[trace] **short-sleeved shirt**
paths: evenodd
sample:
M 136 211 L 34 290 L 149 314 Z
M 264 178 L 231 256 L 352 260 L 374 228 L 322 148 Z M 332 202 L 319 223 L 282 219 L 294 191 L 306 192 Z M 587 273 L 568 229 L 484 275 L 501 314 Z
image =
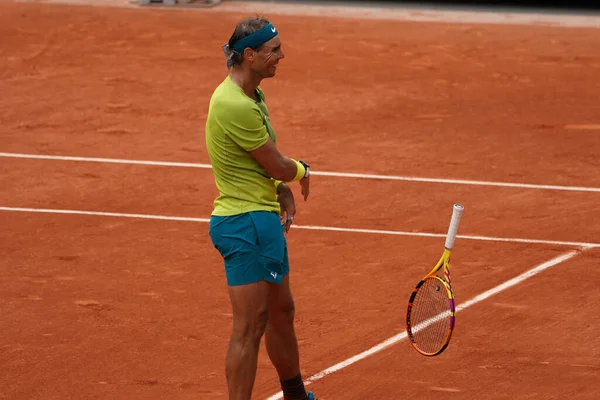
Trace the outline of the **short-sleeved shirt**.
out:
M 215 90 L 210 101 L 205 133 L 205 139 L 219 196 L 215 200 L 212 215 L 219 216 L 231 216 L 253 211 L 271 211 L 280 213 L 274 181 L 267 172 L 249 153 L 261 147 L 270 139 L 276 142 L 276 135 L 270 123 L 263 91 L 257 87 L 258 102 L 251 98 L 228 76 Z

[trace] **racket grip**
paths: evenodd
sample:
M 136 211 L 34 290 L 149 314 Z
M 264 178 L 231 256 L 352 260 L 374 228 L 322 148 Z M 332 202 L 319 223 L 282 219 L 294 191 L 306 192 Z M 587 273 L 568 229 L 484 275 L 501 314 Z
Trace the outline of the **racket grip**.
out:
M 445 245 L 445 249 L 452 250 L 456 237 L 462 214 L 464 210 L 463 206 L 459 204 L 455 204 L 453 208 L 453 212 L 447 236 Z

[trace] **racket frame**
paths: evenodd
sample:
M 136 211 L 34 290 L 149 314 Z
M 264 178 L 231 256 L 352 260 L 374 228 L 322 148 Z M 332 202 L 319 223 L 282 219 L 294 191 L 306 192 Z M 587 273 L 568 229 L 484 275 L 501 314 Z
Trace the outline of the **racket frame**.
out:
M 429 274 L 422 278 L 413 290 L 409 299 L 406 317 L 407 334 L 413 348 L 422 355 L 432 357 L 440 354 L 448 347 L 455 325 L 455 301 L 451 285 L 449 265 L 450 265 L 450 258 L 451 250 L 445 249 L 444 253 L 436 265 Z M 424 351 L 417 346 L 412 329 L 411 314 L 414 301 L 419 290 L 428 279 L 436 279 L 445 289 L 449 300 L 450 320 L 447 334 L 443 345 L 435 352 L 428 352 Z M 443 267 L 444 277 L 441 277 L 436 274 Z
M 406 329 L 408 337 L 413 348 L 422 355 L 429 356 L 436 356 L 442 353 L 447 347 L 450 341 L 456 323 L 455 314 L 455 303 L 453 291 L 451 286 L 450 271 L 450 258 L 453 247 L 464 208 L 461 204 L 455 204 L 453 208 L 453 212 L 445 243 L 444 252 L 435 266 L 427 275 L 420 280 L 413 290 L 409 299 L 406 315 Z M 444 345 L 437 351 L 432 353 L 426 352 L 418 348 L 412 330 L 411 314 L 414 301 L 419 290 L 427 279 L 437 279 L 443 286 L 446 290 L 449 299 L 450 321 L 447 334 Z M 443 278 L 436 274 L 443 268 Z

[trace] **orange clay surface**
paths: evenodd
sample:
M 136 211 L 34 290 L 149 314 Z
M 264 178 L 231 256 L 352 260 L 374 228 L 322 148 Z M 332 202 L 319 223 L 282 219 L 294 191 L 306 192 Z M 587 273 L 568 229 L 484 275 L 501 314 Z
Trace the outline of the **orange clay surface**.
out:
M 266 15 L 278 26 L 286 54 L 276 78 L 262 83 L 283 154 L 308 160 L 315 170 L 600 188 L 600 29 L 537 26 L 478 25 Z M 129 218 L 0 211 L 0 399 L 45 399 L 227 399 L 223 359 L 232 325 L 221 259 L 210 243 L 206 222 L 146 220 Z M 226 73 L 221 48 L 242 15 L 191 10 L 174 11 L 0 2 L 0 152 L 200 163 L 208 163 L 203 131 L 209 97 Z M 596 399 L 600 368 L 598 248 L 593 248 L 457 314 L 457 327 L 448 350 L 438 358 L 422 358 L 404 340 L 310 385 L 321 400 L 383 399 Z M 438 259 L 444 242 L 442 238 L 294 229 L 288 234 L 303 376 L 310 376 L 363 351 L 404 330 L 405 304 L 414 285 Z M 460 235 L 599 243 L 600 193 L 313 176 L 310 201 L 302 202 L 297 184 L 298 225 L 446 233 L 453 202 L 466 206 Z M 22 159 L 0 157 L 0 207 L 26 207 L 209 218 L 216 192 L 209 169 Z M 453 283 L 459 304 L 577 246 L 458 239 L 453 256 Z M 280 389 L 263 347 L 253 399 L 265 399 Z

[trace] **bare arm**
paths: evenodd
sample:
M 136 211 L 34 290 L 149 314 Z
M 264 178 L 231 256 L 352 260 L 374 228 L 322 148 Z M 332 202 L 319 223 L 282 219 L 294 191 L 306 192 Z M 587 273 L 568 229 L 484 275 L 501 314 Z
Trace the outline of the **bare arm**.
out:
M 272 140 L 270 138 L 264 145 L 255 150 L 250 152 L 250 153 L 256 160 L 269 174 L 273 178 L 285 182 L 290 182 L 294 180 L 298 172 L 297 164 L 291 159 L 281 154 Z

